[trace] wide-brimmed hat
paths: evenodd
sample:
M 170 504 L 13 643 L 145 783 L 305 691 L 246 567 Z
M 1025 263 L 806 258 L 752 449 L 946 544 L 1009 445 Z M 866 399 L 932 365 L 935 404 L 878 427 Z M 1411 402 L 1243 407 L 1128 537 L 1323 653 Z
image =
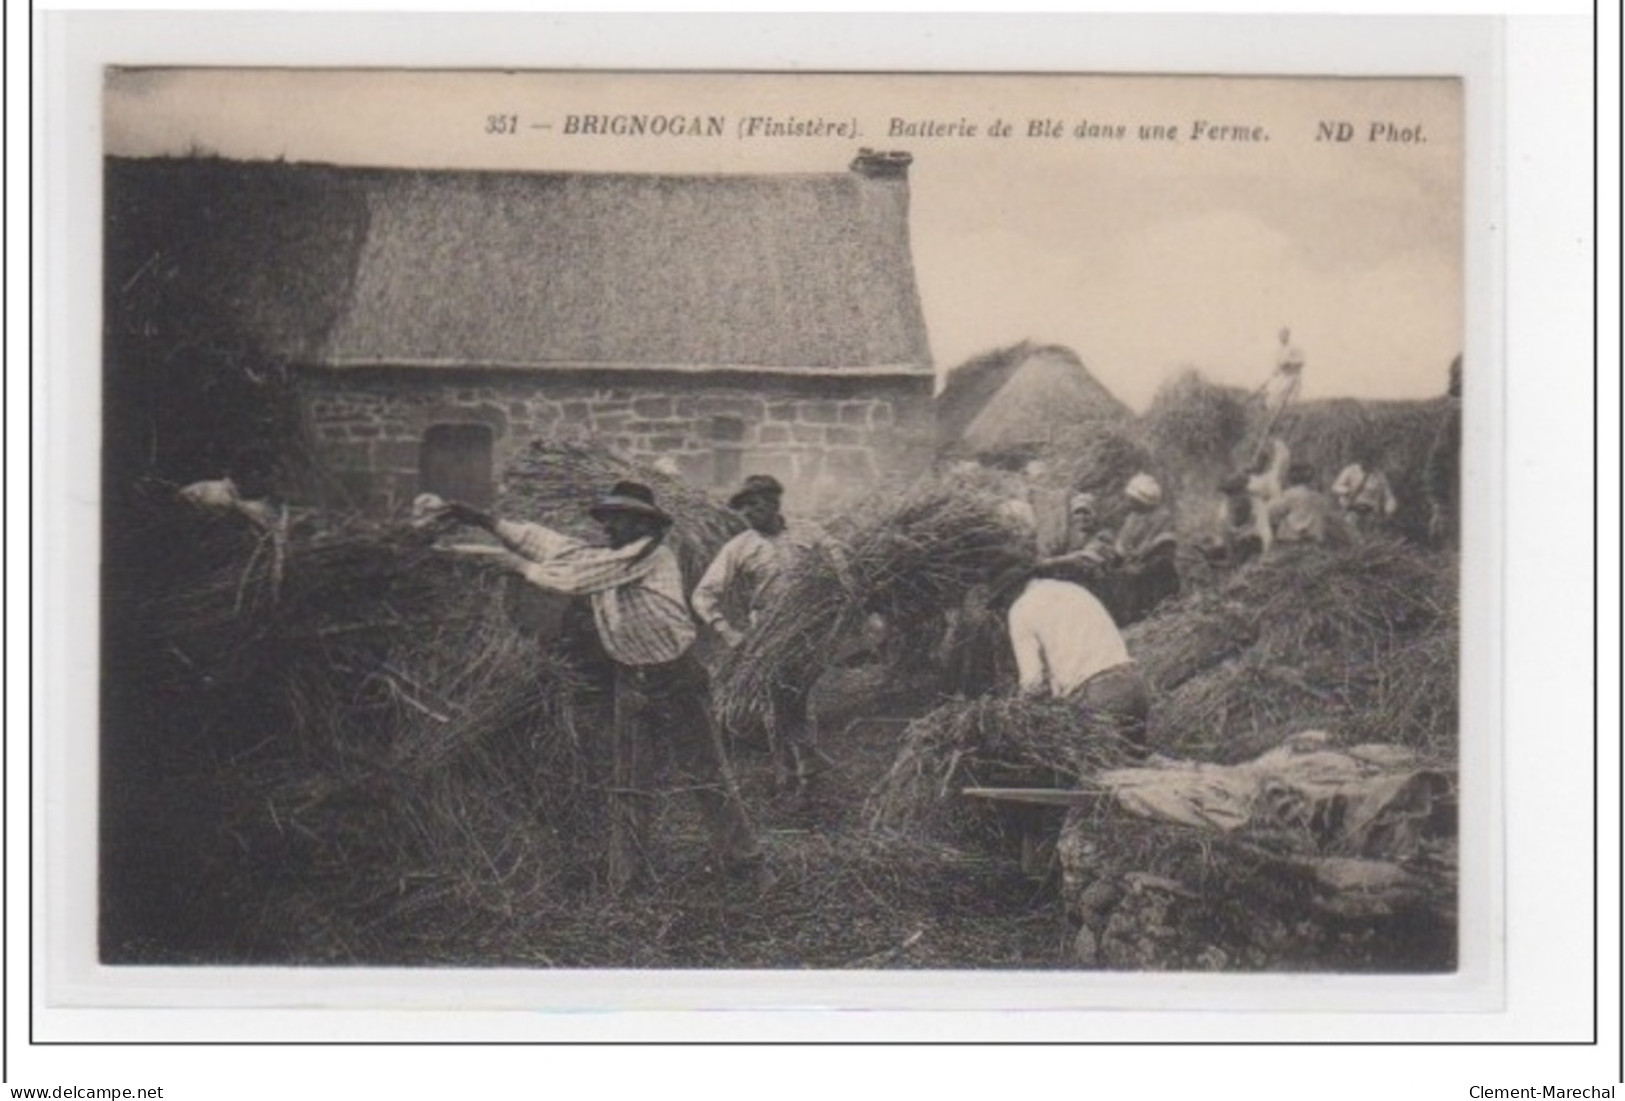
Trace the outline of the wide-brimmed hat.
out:
M 673 524 L 673 518 L 656 505 L 653 492 L 647 485 L 629 481 L 622 481 L 614 484 L 608 493 L 597 499 L 589 509 L 589 515 L 598 520 L 615 513 L 642 515 L 666 525 Z
M 1133 476 L 1125 486 L 1124 493 L 1129 499 L 1148 506 L 1156 506 L 1162 502 L 1162 490 L 1159 484 L 1151 475 L 1142 472 Z
M 1069 501 L 1068 509 L 1070 514 L 1087 513 L 1092 514 L 1096 512 L 1098 504 L 1096 494 L 1089 492 L 1079 492 L 1072 495 Z
M 784 489 L 781 483 L 771 475 L 749 475 L 741 487 L 728 500 L 728 507 L 737 509 L 747 500 L 762 496 L 782 497 Z

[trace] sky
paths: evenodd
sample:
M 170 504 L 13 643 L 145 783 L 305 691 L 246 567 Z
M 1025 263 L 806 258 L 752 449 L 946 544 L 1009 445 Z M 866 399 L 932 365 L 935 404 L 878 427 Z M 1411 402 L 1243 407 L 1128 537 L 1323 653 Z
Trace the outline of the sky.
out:
M 674 173 L 841 172 L 861 145 L 910 152 L 911 244 L 933 357 L 940 373 L 981 352 L 1025 340 L 1070 346 L 1105 385 L 1134 408 L 1143 408 L 1163 382 L 1192 367 L 1213 380 L 1253 388 L 1273 370 L 1278 330 L 1287 326 L 1305 358 L 1304 397 L 1419 398 L 1442 393 L 1448 362 L 1463 346 L 1462 89 L 1450 80 L 1083 76 L 521 73 L 383 70 L 110 70 L 104 92 L 104 150 L 140 157 L 204 151 L 227 157 L 391 166 Z M 570 115 L 723 117 L 721 137 L 619 137 L 568 133 Z M 741 121 L 823 122 L 823 133 L 779 137 L 741 136 Z M 1001 120 L 1009 136 L 988 133 Z

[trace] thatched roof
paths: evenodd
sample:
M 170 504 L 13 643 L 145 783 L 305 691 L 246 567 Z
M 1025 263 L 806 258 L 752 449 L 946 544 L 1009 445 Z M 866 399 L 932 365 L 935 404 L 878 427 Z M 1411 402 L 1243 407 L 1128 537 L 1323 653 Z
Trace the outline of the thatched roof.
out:
M 901 173 L 845 172 L 767 176 L 680 176 L 368 169 L 188 158 L 107 162 L 108 286 L 113 306 L 147 280 L 189 289 L 188 309 L 209 317 L 213 326 L 244 334 L 270 357 L 323 366 L 660 367 L 931 371 L 931 364 L 909 246 L 906 179 Z
M 1054 345 L 1038 346 L 1025 342 L 975 357 L 951 371 L 937 402 L 939 440 L 941 447 L 967 453 L 985 453 L 1050 442 L 1083 425 L 1120 425 L 1132 419 L 1129 409 L 1093 377 L 1072 349 Z

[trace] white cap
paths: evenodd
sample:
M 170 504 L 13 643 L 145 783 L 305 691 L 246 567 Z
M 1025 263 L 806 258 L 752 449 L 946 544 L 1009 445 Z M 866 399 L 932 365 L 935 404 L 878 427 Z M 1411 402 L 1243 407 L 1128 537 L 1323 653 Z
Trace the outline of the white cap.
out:
M 1141 472 L 1133 476 L 1125 486 L 1124 493 L 1130 499 L 1149 506 L 1155 506 L 1161 503 L 1162 497 L 1161 487 L 1151 475 Z

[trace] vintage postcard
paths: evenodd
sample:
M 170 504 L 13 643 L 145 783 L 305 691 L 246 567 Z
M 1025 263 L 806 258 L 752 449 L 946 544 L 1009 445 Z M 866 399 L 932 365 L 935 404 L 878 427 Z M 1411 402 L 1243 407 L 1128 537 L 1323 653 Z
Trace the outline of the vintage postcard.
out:
M 103 488 L 96 952 L 103 967 L 280 965 L 604 969 L 878 969 L 1451 975 L 1459 970 L 1459 580 L 1464 309 L 1464 102 L 1458 79 L 730 74 L 108 67 L 103 92 Z
M 59 1002 L 79 1005 L 378 1004 L 373 975 L 389 974 L 389 1006 L 837 1006 L 1463 1008 L 1499 998 L 1496 739 L 1462 742 L 1463 713 L 1494 729 L 1483 651 L 1497 607 L 1461 597 L 1489 524 L 1463 443 L 1472 303 L 1468 89 L 1458 73 L 1340 76 L 757 72 L 119 64 L 98 69 L 98 263 L 100 440 L 94 730 L 47 768 L 96 792 L 89 837 L 50 817 L 66 870 L 48 898 Z

